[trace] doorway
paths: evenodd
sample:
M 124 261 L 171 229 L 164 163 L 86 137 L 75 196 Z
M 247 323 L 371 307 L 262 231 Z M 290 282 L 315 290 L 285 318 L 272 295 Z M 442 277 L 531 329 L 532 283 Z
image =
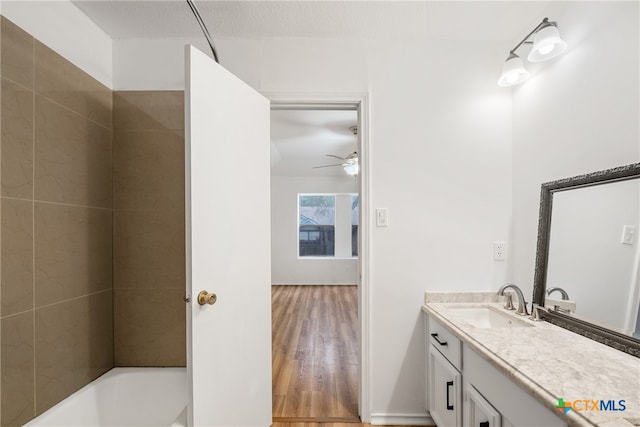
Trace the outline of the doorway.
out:
M 368 276 L 364 270 L 367 243 L 366 228 L 361 226 L 364 210 L 362 200 L 365 170 L 353 175 L 353 158 L 360 167 L 364 150 L 360 129 L 363 124 L 361 112 L 363 102 L 274 102 L 272 97 L 271 191 L 272 203 L 272 251 L 273 421 L 306 422 L 357 422 L 363 407 L 363 354 L 363 313 L 368 311 L 361 304 L 364 288 L 362 278 Z M 348 195 L 349 207 L 358 206 L 355 220 L 340 220 Z M 314 216 L 313 199 L 320 201 L 324 214 Z
M 357 289 L 356 285 L 274 285 L 272 289 L 273 347 L 273 387 L 273 422 L 359 422 L 358 403 Z

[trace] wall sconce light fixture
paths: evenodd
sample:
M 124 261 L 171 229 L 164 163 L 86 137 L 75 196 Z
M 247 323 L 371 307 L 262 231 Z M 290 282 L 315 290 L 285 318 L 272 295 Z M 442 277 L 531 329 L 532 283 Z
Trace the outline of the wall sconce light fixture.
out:
M 524 44 L 533 44 L 532 48 L 527 57 L 528 61 L 533 62 L 542 62 L 553 58 L 563 53 L 568 45 L 560 38 L 556 22 L 549 21 L 548 18 L 544 18 L 531 32 L 510 51 L 504 65 L 502 75 L 498 81 L 498 85 L 504 87 L 512 86 L 520 83 L 526 80 L 531 74 L 524 67 L 522 59 L 516 54 L 516 50 Z M 534 35 L 533 42 L 529 39 Z

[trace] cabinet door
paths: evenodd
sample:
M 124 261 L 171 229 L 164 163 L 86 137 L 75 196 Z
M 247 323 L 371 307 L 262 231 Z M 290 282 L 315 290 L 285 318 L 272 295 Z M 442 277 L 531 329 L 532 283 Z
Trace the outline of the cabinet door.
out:
M 461 427 L 462 423 L 461 390 L 461 375 L 453 365 L 432 345 L 429 348 L 429 373 L 430 373 L 428 394 L 429 398 L 429 410 L 432 418 L 438 427 Z
M 549 427 L 564 427 L 568 426 L 553 411 L 544 406 L 528 392 L 515 383 L 512 379 L 499 370 L 469 347 L 465 345 L 463 349 L 464 380 L 481 391 L 483 397 L 492 404 L 501 415 L 503 427 L 538 427 L 542 426 Z
M 465 403 L 464 426 L 467 427 L 501 427 L 501 416 L 497 410 L 469 383 L 465 383 L 464 398 Z

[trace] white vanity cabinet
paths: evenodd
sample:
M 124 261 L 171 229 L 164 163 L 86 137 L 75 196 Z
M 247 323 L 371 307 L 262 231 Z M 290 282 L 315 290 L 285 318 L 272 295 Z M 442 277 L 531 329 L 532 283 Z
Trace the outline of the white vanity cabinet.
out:
M 432 419 L 439 426 L 462 427 L 462 396 L 461 392 L 462 380 L 461 372 L 462 358 L 462 344 L 458 338 L 447 330 L 438 322 L 432 319 L 427 324 L 427 356 L 428 364 L 427 369 L 429 376 L 427 395 L 428 405 Z
M 561 427 L 566 425 L 561 419 L 518 386 L 509 378 L 458 338 L 434 318 L 426 315 L 427 349 L 427 407 L 433 420 L 438 427 Z

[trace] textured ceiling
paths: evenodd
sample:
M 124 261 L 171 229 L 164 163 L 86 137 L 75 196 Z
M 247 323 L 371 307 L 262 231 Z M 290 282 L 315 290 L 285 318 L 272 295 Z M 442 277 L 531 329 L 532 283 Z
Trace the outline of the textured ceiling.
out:
M 305 176 L 346 175 L 341 167 L 336 167 L 313 169 L 314 166 L 337 164 L 342 163 L 338 159 L 327 157 L 326 153 L 344 157 L 357 150 L 357 137 L 352 134 L 348 127 L 357 125 L 357 111 L 315 110 L 271 110 L 271 170 L 273 175 L 296 176 Z
M 215 1 L 197 0 L 196 4 L 209 30 L 213 37 L 263 38 L 267 37 L 326 38 L 426 38 L 439 39 L 515 41 L 526 34 L 530 26 L 538 24 L 549 1 L 524 2 L 518 1 L 499 1 L 495 2 L 475 1 L 466 2 L 456 1 Z M 144 38 L 201 37 L 200 30 L 185 1 L 163 0 L 126 1 L 118 0 L 72 0 L 76 5 L 114 39 Z
M 216 1 L 194 0 L 214 40 L 218 38 L 299 38 L 429 40 L 478 40 L 516 42 L 541 20 L 550 1 L 406 1 Z M 334 154 L 343 157 L 356 150 L 356 139 L 347 128 L 357 123 L 356 111 L 272 111 L 272 174 L 277 175 L 345 175 L 341 168 L 311 169 L 315 166 L 335 163 L 327 154 Z M 117 0 L 72 0 L 74 4 L 114 39 L 203 37 L 199 27 L 185 0 L 149 0 L 139 1 Z

